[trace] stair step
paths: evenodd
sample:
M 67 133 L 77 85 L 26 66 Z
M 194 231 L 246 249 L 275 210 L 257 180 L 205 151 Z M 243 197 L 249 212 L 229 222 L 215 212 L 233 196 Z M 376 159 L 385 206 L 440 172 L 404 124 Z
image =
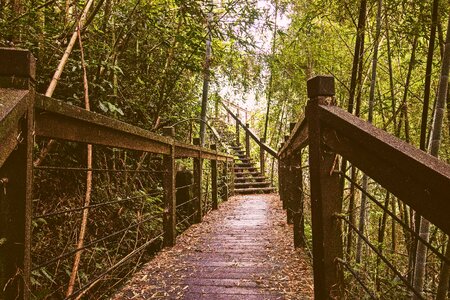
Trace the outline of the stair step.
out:
M 275 192 L 275 188 L 271 187 L 264 187 L 262 188 L 248 188 L 236 189 L 233 191 L 237 194 L 241 194 L 258 193 L 270 193 Z
M 257 168 L 254 166 L 236 166 L 235 164 L 234 169 L 235 171 L 246 170 L 254 170 Z
M 243 157 L 241 158 L 235 159 L 235 164 L 236 162 L 237 161 L 248 162 L 252 162 L 252 159 L 247 157 Z
M 248 177 L 236 177 L 234 181 L 236 182 L 234 183 L 245 182 L 249 180 L 254 180 L 255 182 L 259 182 L 263 181 L 267 179 L 265 176 L 254 176 L 250 177 L 246 176 Z
M 235 173 L 235 177 L 241 178 L 246 177 L 257 175 L 261 176 L 260 172 L 256 171 L 251 171 L 247 172 L 239 172 Z M 254 177 L 249 177 L 252 178 Z
M 240 167 L 245 168 L 254 168 L 254 167 L 253 163 L 249 162 L 245 162 L 247 163 L 235 163 L 235 168 L 237 167 L 242 168 Z
M 237 189 L 244 188 L 248 188 L 265 187 L 270 187 L 270 182 L 246 182 L 244 183 L 236 183 L 234 184 L 235 188 L 239 188 Z

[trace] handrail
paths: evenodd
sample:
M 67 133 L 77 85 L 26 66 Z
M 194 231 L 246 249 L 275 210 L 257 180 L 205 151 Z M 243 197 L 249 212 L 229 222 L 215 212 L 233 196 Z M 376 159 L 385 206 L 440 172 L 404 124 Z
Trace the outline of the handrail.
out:
M 191 157 L 200 155 L 200 158 L 207 159 L 215 159 L 223 161 L 233 159 L 230 155 L 198 146 L 187 144 L 172 140 L 141 128 L 92 112 L 83 109 L 43 95 L 37 94 L 35 104 L 36 113 L 35 118 L 35 131 L 37 136 L 74 141 L 128 149 L 144 151 L 160 154 L 169 154 L 173 143 L 175 147 L 175 157 Z
M 278 153 L 278 156 L 281 158 L 288 157 L 299 151 L 308 145 L 308 126 L 306 118 L 302 117 L 299 122 L 297 122 L 288 139 Z
M 450 194 L 450 165 L 420 150 L 398 138 L 393 136 L 382 130 L 335 106 L 319 105 L 319 118 L 323 128 L 323 143 L 332 151 L 343 156 L 374 180 L 378 182 L 399 198 L 441 229 L 446 233 L 450 235 L 450 220 L 448 216 L 450 205 L 448 198 Z M 279 151 L 280 158 L 287 158 L 308 145 L 307 118 L 303 118 L 295 127 L 289 139 Z
M 440 228 L 446 233 L 450 235 L 450 219 L 448 215 L 450 208 L 450 202 L 448 198 L 450 194 L 450 165 L 428 154 L 343 110 L 337 107 L 319 105 L 319 117 L 324 127 L 324 142 L 332 151 L 342 155 L 366 174 L 386 188 L 416 211 Z
M 249 135 L 258 145 L 275 158 L 278 158 L 278 155 L 276 151 L 269 146 L 262 142 L 256 134 L 249 128 L 230 110 L 228 108 L 225 104 L 221 102 L 222 105 L 226 110 L 236 121 Z
M 315 292 L 315 299 L 328 299 L 329 294 L 340 295 L 343 290 L 342 269 L 336 268 L 336 261 L 343 260 L 342 233 L 336 220 L 345 218 L 342 214 L 342 191 L 338 177 L 343 174 L 337 171 L 338 160 L 337 155 L 341 156 L 388 191 L 447 234 L 450 234 L 450 219 L 447 214 L 450 209 L 450 165 L 381 130 L 336 106 L 334 102 L 334 79 L 329 76 L 318 76 L 308 81 L 308 95 L 310 99 L 307 104 L 305 116 L 297 123 L 288 139 L 278 153 L 280 159 L 279 166 L 280 196 L 288 211 L 295 204 L 298 189 L 296 177 L 301 167 L 301 150 L 309 145 L 309 159 L 313 248 Z M 415 293 L 419 298 L 423 298 L 420 292 L 408 286 L 411 292 Z M 395 272 L 395 267 L 389 266 Z
M 11 153 L 17 146 L 19 142 L 18 136 L 20 135 L 20 119 L 22 119 L 27 110 L 27 96 L 29 92 L 28 90 L 0 89 L 0 146 L 0 166 L 2 166 Z
M 186 118 L 188 119 L 184 119 L 173 124 L 170 126 L 174 127 L 180 124 L 190 121 L 195 121 L 203 123 L 208 127 L 212 134 L 214 138 L 221 146 L 223 148 L 227 150 L 228 150 L 225 144 L 224 144 L 220 135 L 215 128 L 205 121 L 200 118 Z
M 174 140 L 174 127 L 164 127 L 162 136 L 141 128 L 35 93 L 34 86 L 34 58 L 30 52 L 26 50 L 0 48 L 0 183 L 2 201 L 7 201 L 8 209 L 0 217 L 2 259 L 0 259 L 0 298 L 10 299 L 17 298 L 29 299 L 31 292 L 32 255 L 31 244 L 33 213 L 33 160 L 34 137 L 39 136 L 54 139 L 141 151 L 147 153 L 160 154 L 161 170 L 156 171 L 163 187 L 157 190 L 163 201 L 162 219 L 163 246 L 173 246 L 176 241 L 177 229 L 176 158 L 192 158 L 194 184 L 192 205 L 194 213 L 189 216 L 194 218 L 193 222 L 201 222 L 205 204 L 202 187 L 203 168 L 202 159 L 210 160 L 211 189 L 209 193 L 211 209 L 217 209 L 219 201 L 219 188 L 222 193 L 222 200 L 227 200 L 229 193 L 226 183 L 232 176 L 228 177 L 228 171 L 233 169 L 234 157 L 218 151 L 214 144 L 211 149 Z M 160 237 L 150 239 L 131 252 L 101 275 L 118 266 L 131 256 L 139 253 Z M 80 211 L 109 204 L 116 204 L 125 200 L 117 200 L 100 202 L 64 211 Z M 56 165 L 55 169 L 74 170 L 93 172 L 108 169 L 88 168 L 60 168 Z M 93 241 L 104 241 L 114 235 L 110 234 Z M 62 212 L 58 210 L 45 215 L 58 215 Z M 92 243 L 76 249 L 76 252 L 80 251 Z M 17 269 L 21 270 L 20 277 L 15 274 Z M 219 187 L 219 181 L 225 182 L 223 186 Z M 233 194 L 233 184 L 229 190 Z M 143 220 L 135 224 L 143 224 Z M 65 257 L 71 255 L 66 252 Z M 222 170 L 219 175 L 220 166 Z

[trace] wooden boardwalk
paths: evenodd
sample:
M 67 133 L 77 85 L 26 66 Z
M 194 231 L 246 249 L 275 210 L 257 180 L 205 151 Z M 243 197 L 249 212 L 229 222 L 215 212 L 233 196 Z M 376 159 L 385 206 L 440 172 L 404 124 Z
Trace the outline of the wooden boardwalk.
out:
M 312 299 L 312 273 L 309 261 L 303 251 L 293 249 L 292 228 L 286 224 L 285 215 L 277 195 L 249 195 L 233 197 L 207 216 L 202 223 L 191 227 L 177 239 L 177 245 L 163 251 L 147 264 L 112 298 L 115 299 L 247 299 Z

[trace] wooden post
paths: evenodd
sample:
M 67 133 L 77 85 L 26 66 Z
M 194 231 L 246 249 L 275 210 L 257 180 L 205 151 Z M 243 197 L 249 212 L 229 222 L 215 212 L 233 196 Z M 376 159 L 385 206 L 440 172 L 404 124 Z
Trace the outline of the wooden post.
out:
M 286 170 L 285 160 L 281 159 L 279 159 L 278 164 L 278 172 L 279 176 L 278 180 L 279 190 L 280 199 L 283 205 L 283 209 L 285 209 L 285 191 L 284 193 L 285 185 L 285 179 L 286 181 L 285 174 L 285 168 Z
M 290 134 L 292 134 L 292 132 L 295 127 L 297 123 L 293 122 L 290 122 L 289 127 Z
M 231 171 L 228 173 L 231 174 L 230 178 L 230 182 L 229 195 L 233 196 L 234 195 L 235 185 L 234 186 L 235 180 L 234 163 L 234 159 L 230 159 L 228 165 L 228 166 Z
M 283 207 L 286 209 L 286 218 L 288 224 L 292 224 L 293 213 L 292 212 L 292 206 L 291 204 L 293 199 L 292 199 L 294 194 L 293 190 L 294 186 L 294 182 L 292 180 L 292 162 L 290 158 L 285 160 L 285 168 L 284 173 L 285 181 L 283 182 L 284 186 L 284 203 Z M 289 135 L 285 135 L 284 138 L 285 144 L 289 139 Z
M 0 135 L 0 152 L 5 151 L 9 145 L 15 148 L 0 167 L 0 299 L 30 299 L 31 249 L 32 188 L 32 152 L 34 144 L 33 137 L 34 126 L 35 72 L 35 59 L 29 51 L 9 48 L 0 48 L 0 88 L 12 89 L 26 91 L 21 96 L 27 108 L 20 117 L 14 128 L 8 133 Z
M 265 176 L 265 154 L 264 150 L 260 145 L 260 171 L 262 176 Z M 262 138 L 261 141 L 263 143 L 265 143 L 265 139 Z
M 236 120 L 236 145 L 239 146 L 240 144 L 240 125 L 238 120 L 236 118 L 235 122 Z M 238 119 L 239 117 L 239 112 L 238 110 L 237 117 Z
M 176 239 L 176 197 L 175 178 L 176 174 L 175 167 L 175 150 L 173 142 L 171 146 L 170 154 L 166 155 L 163 155 L 163 169 L 164 173 L 163 178 L 164 200 L 164 215 L 163 219 L 164 227 L 164 239 L 163 243 L 165 247 L 175 245 Z M 175 132 L 173 127 L 163 127 L 163 133 L 165 136 L 173 138 Z
M 222 167 L 222 201 L 227 201 L 228 199 L 228 181 L 227 183 L 228 177 L 228 160 L 227 160 L 223 162 Z
M 194 193 L 193 192 L 195 200 L 196 199 L 194 203 L 194 209 L 195 209 L 197 213 L 195 214 L 194 221 L 196 223 L 200 223 L 202 220 L 202 200 L 201 202 L 202 196 L 202 165 L 201 152 L 199 152 L 198 157 L 193 159 Z M 193 144 L 196 145 L 200 145 L 200 139 L 198 138 L 194 138 L 193 140 Z
M 293 185 L 291 193 L 292 193 L 293 199 L 291 207 L 294 212 L 293 217 L 293 229 L 294 247 L 305 247 L 304 238 L 304 222 L 303 209 L 304 195 L 303 191 L 302 170 L 302 162 L 301 151 L 293 156 L 292 161 L 292 177 Z
M 293 218 L 294 214 L 293 207 L 293 203 L 295 200 L 295 193 L 296 183 L 293 179 L 293 162 L 291 157 L 288 161 L 288 165 L 286 167 L 286 174 L 285 176 L 287 180 L 285 181 L 286 205 L 286 220 L 288 224 L 293 224 Z
M 311 201 L 312 219 L 314 286 L 315 299 L 342 298 L 343 288 L 343 278 L 342 269 L 337 266 L 335 258 L 342 258 L 342 242 L 340 225 L 335 216 L 341 212 L 342 204 L 340 194 L 338 173 L 334 172 L 336 155 L 324 149 L 321 139 L 322 130 L 319 115 L 319 105 L 334 105 L 334 78 L 330 76 L 317 76 L 307 81 L 307 85 L 309 101 L 306 110 L 306 116 L 308 121 L 309 141 L 309 157 L 311 188 Z
M 218 175 L 217 164 L 217 160 L 213 159 L 212 161 L 211 159 L 211 170 L 212 190 L 212 209 L 214 210 L 218 209 Z M 217 150 L 217 148 L 215 144 L 210 145 L 211 150 Z
M 250 156 L 250 136 L 247 130 L 245 136 L 245 141 L 246 155 L 249 159 Z M 247 122 L 246 127 L 248 130 L 250 125 Z

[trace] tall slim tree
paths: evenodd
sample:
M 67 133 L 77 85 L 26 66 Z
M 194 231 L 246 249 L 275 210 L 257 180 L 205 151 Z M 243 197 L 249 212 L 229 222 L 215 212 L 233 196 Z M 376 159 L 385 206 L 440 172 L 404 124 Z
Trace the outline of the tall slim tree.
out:
M 263 138 L 267 143 L 267 136 L 269 120 L 269 116 L 272 98 L 273 88 L 273 78 L 274 74 L 273 60 L 275 56 L 276 44 L 277 30 L 278 8 L 278 2 L 279 1 L 275 0 L 275 9 L 274 24 L 274 28 L 272 40 L 271 54 L 272 58 L 270 65 L 270 73 L 268 90 L 267 99 L 267 103 L 264 129 Z
M 446 103 L 450 65 L 450 18 L 449 16 L 447 27 L 447 33 L 444 50 L 441 69 L 435 109 L 433 117 L 428 153 L 438 158 L 441 141 L 443 123 Z M 422 243 L 418 243 L 416 257 L 415 275 L 414 286 L 418 291 L 423 291 L 424 279 L 427 257 L 427 247 Z M 430 225 L 429 221 L 422 217 L 420 228 L 420 235 L 425 241 L 429 241 Z M 414 299 L 419 299 L 418 297 L 414 297 Z
M 358 73 L 361 69 L 359 67 L 363 60 L 364 36 L 365 26 L 366 20 L 367 0 L 361 0 L 359 11 L 359 15 L 357 27 L 357 32 L 354 51 L 352 69 L 349 92 L 348 112 L 353 113 L 354 107 L 354 101 L 357 85 Z M 355 224 L 355 215 L 353 212 L 355 204 L 355 187 L 353 182 L 356 177 L 356 169 L 352 165 L 351 172 L 352 183 L 350 181 L 350 186 L 349 209 L 348 207 L 350 223 Z M 348 229 L 347 246 L 347 254 L 350 255 L 353 239 L 353 235 L 352 230 Z M 343 159 L 341 167 L 341 172 L 346 172 L 347 166 L 347 161 Z M 345 178 L 341 176 L 341 190 L 343 195 L 345 182 Z
M 209 4 L 209 9 L 207 17 L 207 32 L 208 30 L 206 41 L 206 47 L 204 69 L 204 76 L 202 92 L 201 113 L 200 120 L 201 118 L 200 129 L 200 144 L 203 146 L 205 142 L 206 122 L 207 107 L 208 97 L 208 93 L 210 77 L 210 69 L 211 57 L 212 45 L 211 47 L 212 39 L 212 34 L 211 30 L 212 16 L 213 3 L 211 0 Z
M 381 20 L 382 4 L 383 6 L 382 0 L 378 0 L 378 7 L 376 21 L 376 32 L 374 44 L 374 49 L 372 61 L 372 67 L 371 82 L 369 96 L 368 122 L 371 123 L 373 122 L 373 116 L 375 97 L 375 92 L 377 73 L 379 43 L 381 28 Z M 364 231 L 367 215 L 367 198 L 365 193 L 362 193 L 361 198 L 360 218 L 359 223 L 359 231 L 362 232 Z M 362 252 L 362 240 L 359 236 L 357 246 L 356 261 L 360 263 Z M 368 186 L 368 176 L 364 173 L 363 178 L 362 186 L 364 191 L 366 191 Z

